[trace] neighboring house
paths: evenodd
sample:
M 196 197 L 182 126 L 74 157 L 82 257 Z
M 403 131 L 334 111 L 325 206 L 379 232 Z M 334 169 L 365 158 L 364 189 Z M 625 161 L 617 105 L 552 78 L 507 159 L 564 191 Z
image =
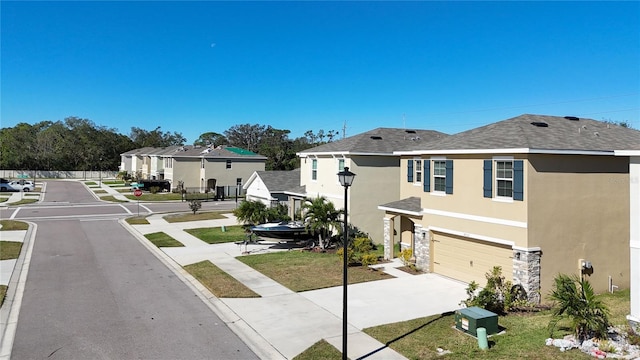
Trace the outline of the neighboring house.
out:
M 580 273 L 587 276 L 596 291 L 601 292 L 617 287 L 628 288 L 630 283 L 629 249 L 630 227 L 629 156 L 615 156 L 614 150 L 640 145 L 640 131 L 588 119 L 534 115 L 524 115 L 467 131 L 414 147 L 411 151 L 395 152 L 402 157 L 401 166 L 400 197 L 377 207 L 383 211 L 385 258 L 394 258 L 394 243 L 412 249 L 417 267 L 466 282 L 477 281 L 482 287 L 486 280 L 484 275 L 494 266 L 501 266 L 505 278 L 523 286 L 532 301 L 538 301 L 548 293 L 557 273 L 573 274 Z M 357 189 L 358 177 L 352 189 Z M 402 230 L 393 234 L 397 226 Z
M 629 206 L 630 232 L 629 237 L 630 259 L 630 313 L 627 317 L 631 326 L 636 333 L 640 333 L 640 142 L 636 146 L 625 150 L 615 151 L 616 156 L 629 157 L 629 183 L 630 201 Z
M 149 170 L 149 164 L 148 153 L 158 150 L 158 148 L 148 147 L 143 148 L 135 149 L 121 154 L 121 160 L 120 171 L 125 171 L 133 176 L 141 175 L 144 173 L 148 174 Z
M 164 178 L 171 181 L 172 190 L 181 185 L 185 190 L 202 192 L 215 190 L 217 195 L 223 192 L 225 196 L 236 195 L 235 191 L 240 192 L 245 181 L 256 171 L 261 171 L 265 170 L 266 157 L 241 148 L 227 146 L 209 147 L 180 147 L 160 155 L 163 160 Z
M 377 204 L 400 199 L 400 158 L 394 151 L 411 149 L 418 144 L 425 145 L 449 135 L 431 130 L 413 130 L 393 128 L 378 128 L 357 135 L 302 151 L 297 154 L 301 161 L 300 185 L 304 187 L 304 196 L 311 198 L 322 196 L 333 202 L 337 209 L 344 208 L 344 189 L 339 183 L 337 173 L 348 167 L 356 176 L 353 184 L 348 190 L 348 209 L 349 222 L 368 234 L 375 243 L 383 243 L 383 227 L 380 222 L 385 212 L 378 209 Z
M 290 191 L 298 188 L 300 183 L 300 168 L 289 171 L 257 171 L 253 173 L 243 186 L 246 192 L 246 200 L 251 201 L 259 201 L 270 207 L 272 207 L 280 203 L 290 207 L 289 215 L 293 220 L 295 212 L 299 209 L 300 202 L 290 202 Z

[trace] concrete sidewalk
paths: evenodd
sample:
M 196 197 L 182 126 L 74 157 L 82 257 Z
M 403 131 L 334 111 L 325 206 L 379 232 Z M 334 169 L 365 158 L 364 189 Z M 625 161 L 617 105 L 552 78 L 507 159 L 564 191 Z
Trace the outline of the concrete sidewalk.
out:
M 233 243 L 210 245 L 185 232 L 184 228 L 213 227 L 237 225 L 236 219 L 230 213 L 227 219 L 180 223 L 168 223 L 159 215 L 153 215 L 148 218 L 150 225 L 127 225 L 150 250 L 158 252 L 191 283 L 198 282 L 183 270 L 182 266 L 206 260 L 210 261 L 260 295 L 260 298 L 227 298 L 217 299 L 202 286 L 198 287 L 212 303 L 216 312 L 242 329 L 240 336 L 268 349 L 254 349 L 259 354 L 272 354 L 276 352 L 286 359 L 293 358 L 323 338 L 341 351 L 342 345 L 342 286 L 298 293 L 292 291 L 237 260 L 237 256 L 247 256 L 246 251 L 250 254 L 273 251 L 287 251 L 269 244 L 237 245 Z M 404 359 L 404 357 L 362 332 L 363 328 L 449 312 L 459 308 L 459 302 L 466 297 L 465 284 L 444 278 L 434 274 L 412 275 L 396 269 L 402 263 L 393 262 L 376 265 L 397 278 L 351 285 L 348 288 L 348 356 L 352 359 L 362 358 L 373 359 Z M 148 243 L 143 234 L 163 231 L 186 246 L 158 249 Z

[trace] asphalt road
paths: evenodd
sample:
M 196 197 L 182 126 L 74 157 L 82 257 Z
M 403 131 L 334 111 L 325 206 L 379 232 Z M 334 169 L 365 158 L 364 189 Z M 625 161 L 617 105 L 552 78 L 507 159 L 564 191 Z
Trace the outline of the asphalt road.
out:
M 118 218 L 129 216 L 135 204 L 104 204 L 97 201 L 80 182 L 47 182 L 46 202 L 52 206 L 24 206 L 16 214 L 16 209 L 9 209 L 16 219 L 25 219 L 37 223 L 37 232 L 12 352 L 12 359 L 255 359 L 256 355 L 191 290 L 117 222 Z

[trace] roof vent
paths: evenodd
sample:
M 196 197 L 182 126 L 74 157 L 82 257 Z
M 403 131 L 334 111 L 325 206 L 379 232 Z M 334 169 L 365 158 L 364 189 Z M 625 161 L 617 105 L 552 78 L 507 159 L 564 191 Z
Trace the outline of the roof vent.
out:
M 372 139 L 375 140 L 382 140 L 382 137 L 380 136 L 374 135 L 369 137 Z
M 414 130 L 406 130 L 404 131 L 410 134 L 414 134 L 417 132 Z
M 574 116 L 565 116 L 564 118 L 568 120 L 575 121 L 579 121 L 579 118 Z
M 537 127 L 547 127 L 549 126 L 548 123 L 544 122 L 531 122 L 531 125 L 533 125 Z

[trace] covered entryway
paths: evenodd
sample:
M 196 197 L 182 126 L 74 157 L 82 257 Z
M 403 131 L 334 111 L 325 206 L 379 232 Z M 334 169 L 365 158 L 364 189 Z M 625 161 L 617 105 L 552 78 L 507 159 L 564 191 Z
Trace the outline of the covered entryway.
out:
M 432 259 L 432 272 L 469 283 L 475 280 L 481 287 L 486 284 L 485 274 L 495 266 L 501 266 L 502 274 L 506 280 L 512 281 L 513 262 L 512 257 L 513 252 L 511 246 L 479 240 L 472 238 L 432 231 L 431 249 Z

